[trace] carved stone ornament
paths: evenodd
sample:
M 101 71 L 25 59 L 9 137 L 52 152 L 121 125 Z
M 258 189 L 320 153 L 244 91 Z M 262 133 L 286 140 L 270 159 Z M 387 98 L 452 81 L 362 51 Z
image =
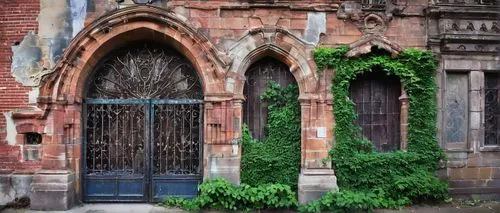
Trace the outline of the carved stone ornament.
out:
M 337 18 L 342 19 L 349 20 L 353 22 L 363 34 L 368 35 L 382 35 L 385 31 L 389 22 L 390 22 L 392 18 L 392 14 L 388 14 L 386 10 L 374 11 L 365 11 L 360 3 L 348 1 L 342 3 L 337 12 Z
M 347 57 L 358 57 L 364 54 L 370 53 L 375 49 L 381 49 L 386 51 L 390 53 L 392 57 L 395 57 L 403 52 L 403 50 L 400 46 L 384 37 L 379 35 L 368 35 L 357 41 L 349 45 L 349 50 L 346 54 Z

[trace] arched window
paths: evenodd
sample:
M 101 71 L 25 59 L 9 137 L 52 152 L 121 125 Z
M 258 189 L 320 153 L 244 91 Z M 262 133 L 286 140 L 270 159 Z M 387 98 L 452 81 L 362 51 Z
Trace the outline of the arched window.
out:
M 371 140 L 374 144 L 378 151 L 385 152 L 396 150 L 400 148 L 400 112 L 401 108 L 399 98 L 401 94 L 401 86 L 400 81 L 395 75 L 388 75 L 378 68 L 358 76 L 356 80 L 351 83 L 350 96 L 353 101 L 356 105 L 356 111 L 358 116 L 356 120 L 356 124 L 362 127 L 362 132 L 363 136 Z
M 243 106 L 244 120 L 252 134 L 253 138 L 261 140 L 265 138 L 265 126 L 267 122 L 267 104 L 260 99 L 265 90 L 269 81 L 277 81 L 282 87 L 295 82 L 293 75 L 291 74 L 287 65 L 271 57 L 266 57 L 256 62 L 249 68 L 245 74 L 246 79 L 243 93 L 246 98 L 246 100 Z

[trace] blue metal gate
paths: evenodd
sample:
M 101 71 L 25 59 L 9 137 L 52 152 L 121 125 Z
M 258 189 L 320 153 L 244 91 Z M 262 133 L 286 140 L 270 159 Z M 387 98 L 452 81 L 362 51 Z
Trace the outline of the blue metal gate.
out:
M 84 107 L 84 147 L 83 151 L 84 163 L 83 185 L 84 201 L 125 202 L 153 202 L 160 201 L 168 196 L 194 197 L 197 193 L 197 186 L 202 181 L 203 109 L 202 100 L 188 99 L 86 99 Z

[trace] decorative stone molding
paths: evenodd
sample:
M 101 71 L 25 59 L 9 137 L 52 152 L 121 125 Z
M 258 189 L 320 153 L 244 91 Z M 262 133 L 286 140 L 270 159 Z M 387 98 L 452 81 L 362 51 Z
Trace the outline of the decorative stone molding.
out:
M 198 33 L 197 28 L 187 23 L 185 18 L 177 15 L 174 12 L 151 6 L 136 5 L 124 8 L 100 18 L 80 32 L 66 49 L 62 58 L 56 65 L 52 73 L 42 78 L 42 87 L 40 91 L 40 97 L 48 97 L 52 101 L 59 100 L 80 101 L 83 90 L 82 83 L 98 59 L 104 55 L 120 42 L 127 42 L 126 40 L 146 38 L 151 39 L 158 39 L 162 35 L 183 53 L 196 67 L 199 76 L 204 84 L 204 92 L 213 93 L 220 90 L 214 85 L 210 86 L 206 84 L 221 84 L 225 71 L 229 65 L 229 59 L 226 54 L 216 48 L 205 35 Z M 122 37 L 128 33 L 132 34 L 127 38 Z M 158 36 L 154 36 L 155 32 Z
M 315 70 L 315 64 L 312 58 L 311 52 L 314 48 L 314 46 L 296 36 L 283 28 L 275 27 L 270 28 L 260 28 L 252 29 L 248 34 L 243 37 L 229 49 L 228 54 L 233 59 L 226 75 L 226 92 L 235 94 L 234 99 L 243 99 L 243 87 L 245 78 L 244 73 L 252 63 L 266 56 L 271 56 L 276 58 L 288 65 L 298 84 L 300 93 L 299 99 L 307 98 L 306 94 L 316 90 L 317 78 Z
M 386 5 L 380 4 L 362 4 L 358 2 L 354 1 L 346 1 L 342 3 L 337 11 L 337 17 L 340 19 L 349 20 L 353 22 L 359 29 L 363 34 L 368 35 L 383 35 L 386 30 L 389 23 L 392 19 L 393 14 L 398 14 L 402 12 L 406 6 L 407 1 L 399 1 L 404 4 L 393 4 L 392 1 L 386 1 Z
M 457 43 L 445 43 L 442 49 L 442 51 L 447 52 L 478 52 L 489 53 L 500 52 L 500 45 L 496 44 L 486 45 L 488 44 L 477 44 Z
M 391 53 L 392 56 L 394 57 L 402 53 L 403 49 L 398 45 L 397 44 L 390 41 L 386 38 L 381 36 L 371 35 L 373 36 L 366 36 L 359 40 L 353 43 L 349 46 L 349 50 L 346 54 L 347 57 L 358 57 L 364 54 L 370 53 L 373 49 L 371 48 L 376 47 L 385 50 Z
M 443 28 L 446 33 L 458 33 L 478 35 L 479 34 L 500 34 L 500 22 L 495 20 L 464 20 L 450 19 L 446 19 L 442 21 L 444 25 Z

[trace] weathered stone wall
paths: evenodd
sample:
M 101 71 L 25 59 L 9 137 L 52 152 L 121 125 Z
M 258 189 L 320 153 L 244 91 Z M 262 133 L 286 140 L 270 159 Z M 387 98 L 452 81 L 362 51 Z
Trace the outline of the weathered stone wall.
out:
M 17 106 L 0 102 L 0 112 L 8 112 L 7 120 L 0 121 L 0 144 L 0 152 L 5 153 L 9 161 L 0 162 L 0 168 L 8 168 L 7 173 L 27 168 L 42 168 L 34 174 L 32 184 L 33 209 L 66 209 L 81 198 L 81 159 L 82 155 L 81 110 L 85 82 L 95 66 L 108 52 L 126 43 L 144 39 L 154 40 L 175 47 L 193 63 L 203 84 L 205 98 L 204 161 L 204 178 L 223 176 L 238 184 L 239 180 L 241 149 L 239 141 L 242 118 L 241 105 L 243 101 L 244 74 L 251 64 L 265 56 L 273 56 L 288 65 L 299 86 L 302 123 L 302 169 L 299 186 L 299 196 L 302 202 L 319 197 L 324 191 L 336 187 L 334 172 L 329 163 L 322 163 L 334 141 L 332 129 L 334 125 L 332 99 L 329 88 L 333 71 L 327 71 L 318 76 L 311 50 L 320 45 L 331 46 L 349 44 L 356 49 L 354 55 L 369 52 L 371 46 L 380 46 L 387 49 L 405 47 L 426 48 L 427 42 L 425 10 L 428 6 L 427 0 L 398 1 L 397 5 L 389 5 L 383 9 L 368 8 L 352 1 L 313 0 L 309 1 L 292 0 L 275 2 L 230 0 L 221 1 L 150 1 L 158 8 L 145 6 L 139 7 L 131 0 L 70 0 L 66 1 L 40 0 L 30 22 L 34 28 L 33 33 L 27 33 L 31 28 L 18 33 L 19 46 L 11 51 L 9 44 L 0 54 L 7 54 L 13 59 L 2 63 L 0 81 L 6 76 L 10 83 L 0 86 L 0 92 L 12 93 L 23 88 Z M 33 132 L 42 134 L 41 162 L 25 162 L 22 157 L 24 133 Z M 15 17 L 13 23 L 25 22 L 23 17 Z M 3 24 L 0 33 L 11 31 L 6 29 Z M 2 11 L 7 9 L 1 1 Z M 18 109 L 22 106 L 31 106 L 26 109 Z M 57 198 L 57 202 L 53 202 L 49 198 Z
M 500 9 L 498 5 L 490 5 L 495 1 L 466 1 L 464 8 L 464 3 L 454 2 L 437 1 L 429 8 L 428 33 L 428 44 L 441 60 L 437 75 L 439 88 L 438 97 L 439 113 L 438 117 L 439 139 L 442 147 L 448 154 L 448 161 L 441 175 L 450 180 L 450 193 L 456 196 L 468 196 L 472 194 L 480 194 L 486 198 L 500 197 L 500 144 L 494 145 L 485 145 L 485 120 L 486 116 L 485 107 L 485 73 L 500 73 L 500 48 L 499 44 L 500 32 L 498 25 L 500 21 Z

